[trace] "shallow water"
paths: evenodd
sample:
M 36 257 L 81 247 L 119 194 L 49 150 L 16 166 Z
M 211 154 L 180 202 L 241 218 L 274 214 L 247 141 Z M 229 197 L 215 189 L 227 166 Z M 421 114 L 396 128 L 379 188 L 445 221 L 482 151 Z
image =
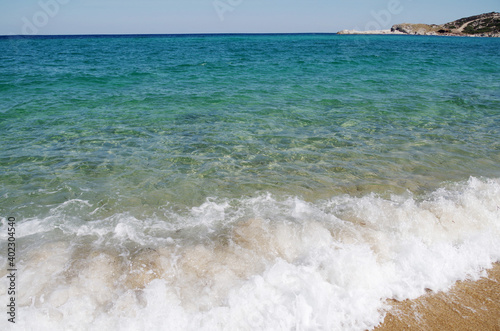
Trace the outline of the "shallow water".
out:
M 7 217 L 17 218 L 18 326 L 47 329 L 211 329 L 367 329 L 381 321 L 385 298 L 414 298 L 430 290 L 446 289 L 459 279 L 477 276 L 500 257 L 500 39 L 386 36 L 276 35 L 268 36 L 187 36 L 183 37 L 0 39 L 0 202 L 2 247 L 7 246 Z M 7 255 L 0 256 L 1 276 L 7 275 Z M 0 302 L 8 302 L 6 291 L 0 290 Z M 0 286 L 8 286 L 5 276 Z M 5 318 L 0 324 L 10 327 Z

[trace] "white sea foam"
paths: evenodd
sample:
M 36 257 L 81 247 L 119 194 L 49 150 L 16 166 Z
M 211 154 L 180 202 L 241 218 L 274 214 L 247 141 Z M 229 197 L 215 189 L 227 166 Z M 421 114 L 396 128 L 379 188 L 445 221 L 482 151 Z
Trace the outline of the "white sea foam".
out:
M 326 201 L 307 202 L 298 198 L 278 199 L 270 195 L 235 200 L 211 201 L 184 213 L 169 212 L 156 219 L 141 220 L 126 214 L 117 214 L 100 221 L 86 222 L 77 218 L 78 205 L 94 210 L 86 201 L 73 201 L 53 209 L 53 214 L 46 219 L 21 221 L 17 230 L 18 244 L 24 247 L 18 254 L 19 268 L 16 329 L 4 319 L 0 320 L 0 329 L 53 330 L 314 330 L 362 330 L 371 328 L 383 319 L 384 300 L 391 298 L 402 299 L 419 297 L 428 289 L 435 291 L 445 290 L 458 280 L 479 277 L 482 271 L 500 259 L 500 180 L 483 180 L 472 178 L 466 183 L 454 184 L 436 191 L 426 197 L 396 196 L 386 199 L 372 194 L 364 197 L 338 196 Z M 7 302 L 7 278 L 2 274 L 0 285 L 0 302 Z M 6 260 L 2 256 L 1 271 L 5 270 Z M 1 235 L 4 243 L 6 228 L 3 224 Z

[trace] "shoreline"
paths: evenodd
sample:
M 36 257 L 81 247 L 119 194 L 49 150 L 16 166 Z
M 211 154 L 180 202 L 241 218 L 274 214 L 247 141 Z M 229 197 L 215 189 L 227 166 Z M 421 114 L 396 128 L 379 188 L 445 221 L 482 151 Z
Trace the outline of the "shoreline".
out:
M 390 29 L 382 30 L 370 30 L 366 31 L 348 30 L 342 30 L 337 33 L 341 35 L 344 34 L 398 34 L 413 35 L 436 36 L 456 36 L 479 37 L 500 37 L 500 13 L 492 12 L 459 19 L 454 21 L 442 24 L 405 23 L 395 24 Z
M 350 30 L 342 30 L 337 32 L 338 35 L 406 35 L 408 34 L 398 31 L 391 31 L 391 29 L 387 29 L 383 30 L 370 30 L 366 31 Z
M 476 281 L 469 280 L 457 282 L 448 292 L 431 292 L 414 300 L 397 301 L 392 299 L 388 303 L 391 307 L 381 324 L 372 330 L 377 331 L 420 330 L 500 330 L 500 263 L 495 263 L 493 268 L 486 270 L 488 275 Z
M 392 31 L 390 28 L 385 30 L 369 30 L 365 31 L 351 30 L 342 30 L 335 33 L 338 35 L 395 35 L 418 36 L 427 36 L 448 37 L 462 37 L 485 38 L 498 38 L 498 36 L 475 35 L 469 34 L 442 33 L 406 33 L 399 31 Z

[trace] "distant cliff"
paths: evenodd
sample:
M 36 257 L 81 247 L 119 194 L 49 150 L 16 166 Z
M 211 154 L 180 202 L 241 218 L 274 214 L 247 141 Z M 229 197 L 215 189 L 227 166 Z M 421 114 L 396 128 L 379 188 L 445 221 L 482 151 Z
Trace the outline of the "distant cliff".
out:
M 417 24 L 406 23 L 393 25 L 390 32 L 394 33 L 400 33 L 416 35 L 438 35 L 461 36 L 472 36 L 495 37 L 500 37 L 500 13 L 494 12 L 464 18 L 451 22 L 439 25 Z

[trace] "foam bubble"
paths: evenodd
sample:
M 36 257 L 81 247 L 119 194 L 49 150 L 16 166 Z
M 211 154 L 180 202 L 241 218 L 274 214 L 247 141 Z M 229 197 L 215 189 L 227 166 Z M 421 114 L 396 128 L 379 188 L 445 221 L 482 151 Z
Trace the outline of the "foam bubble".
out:
M 323 201 L 309 202 L 296 198 L 278 199 L 269 195 L 250 198 L 207 202 L 182 214 L 170 212 L 168 221 L 162 218 L 141 220 L 126 214 L 115 215 L 102 221 L 68 223 L 50 231 L 45 220 L 26 220 L 18 227 L 28 229 L 32 221 L 35 230 L 29 231 L 28 243 L 19 262 L 18 328 L 43 330 L 54 329 L 109 329 L 132 330 L 157 329 L 212 330 L 297 329 L 362 330 L 371 328 L 383 319 L 384 300 L 414 298 L 428 291 L 446 290 L 457 280 L 477 277 L 500 258 L 500 181 L 471 178 L 468 182 L 450 185 L 423 197 L 394 196 L 389 199 L 373 195 L 361 197 L 339 196 Z M 54 209 L 55 215 L 62 216 L 77 205 L 93 208 L 81 202 L 76 201 Z M 6 291 L 0 291 L 0 302 L 7 302 Z M 0 321 L 2 329 L 11 328 L 5 321 Z M 6 280 L 3 276 L 0 286 L 6 288 Z

